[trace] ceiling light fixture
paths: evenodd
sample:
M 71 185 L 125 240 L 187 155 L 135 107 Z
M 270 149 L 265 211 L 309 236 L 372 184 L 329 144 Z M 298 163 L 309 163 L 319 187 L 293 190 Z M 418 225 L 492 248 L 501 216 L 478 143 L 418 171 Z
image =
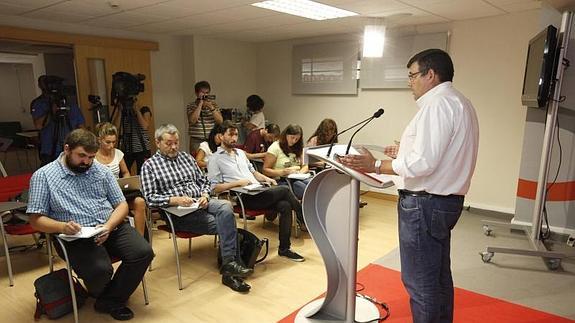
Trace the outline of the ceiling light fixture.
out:
M 345 10 L 308 0 L 270 0 L 250 4 L 253 6 L 298 16 L 316 20 L 322 20 L 338 18 L 358 15 L 357 13 Z
M 375 21 L 369 24 L 364 27 L 363 44 L 363 48 L 362 53 L 363 57 L 382 57 L 384 49 L 385 41 L 385 37 L 386 27 L 381 19 L 380 21 Z

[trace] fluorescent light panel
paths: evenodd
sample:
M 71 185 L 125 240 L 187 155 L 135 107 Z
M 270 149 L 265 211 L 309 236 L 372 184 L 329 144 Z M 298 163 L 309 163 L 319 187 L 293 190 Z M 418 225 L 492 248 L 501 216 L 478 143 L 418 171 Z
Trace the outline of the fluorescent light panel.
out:
M 264 1 L 251 4 L 254 6 L 289 14 L 316 20 L 322 20 L 338 18 L 358 15 L 357 13 L 345 10 L 308 0 L 270 0 L 268 1 Z
M 363 57 L 382 57 L 384 48 L 385 40 L 385 31 L 386 29 L 384 25 L 366 25 L 364 31 L 363 45 L 363 49 L 362 53 Z

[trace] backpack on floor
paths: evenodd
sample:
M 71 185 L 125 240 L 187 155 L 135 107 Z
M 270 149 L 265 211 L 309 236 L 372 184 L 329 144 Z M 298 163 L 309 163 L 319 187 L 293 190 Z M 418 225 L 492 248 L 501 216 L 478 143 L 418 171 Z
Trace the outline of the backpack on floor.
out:
M 55 319 L 63 316 L 73 311 L 72 299 L 69 284 L 67 269 L 63 268 L 44 275 L 34 281 L 36 302 L 36 308 L 34 316 L 35 320 L 38 320 L 42 314 L 46 314 L 49 319 Z M 73 277 L 76 298 L 78 309 L 84 304 L 88 296 L 87 292 L 75 277 Z
M 238 261 L 247 267 L 253 269 L 256 263 L 262 262 L 268 256 L 269 240 L 266 238 L 260 239 L 254 234 L 244 229 L 238 228 L 237 231 L 237 255 Z M 220 252 L 218 252 L 218 266 L 221 266 L 222 261 Z M 258 259 L 258 257 L 265 244 L 265 252 L 263 256 Z

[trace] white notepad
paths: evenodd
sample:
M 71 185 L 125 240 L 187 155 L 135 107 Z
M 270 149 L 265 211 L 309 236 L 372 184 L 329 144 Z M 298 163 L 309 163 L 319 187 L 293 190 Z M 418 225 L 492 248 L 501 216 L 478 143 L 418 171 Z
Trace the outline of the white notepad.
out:
M 80 231 L 74 235 L 70 235 L 62 233 L 58 235 L 58 237 L 66 241 L 73 241 L 77 239 L 88 238 L 90 238 L 98 235 L 104 231 L 106 229 L 103 227 L 82 227 Z

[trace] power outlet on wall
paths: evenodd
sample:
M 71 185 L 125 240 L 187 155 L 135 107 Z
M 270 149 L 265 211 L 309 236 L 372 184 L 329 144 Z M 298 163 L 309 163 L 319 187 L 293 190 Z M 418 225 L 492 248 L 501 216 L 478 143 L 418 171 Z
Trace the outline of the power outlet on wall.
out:
M 573 234 L 569 236 L 567 240 L 567 245 L 571 247 L 575 247 L 575 234 L 574 236 Z

